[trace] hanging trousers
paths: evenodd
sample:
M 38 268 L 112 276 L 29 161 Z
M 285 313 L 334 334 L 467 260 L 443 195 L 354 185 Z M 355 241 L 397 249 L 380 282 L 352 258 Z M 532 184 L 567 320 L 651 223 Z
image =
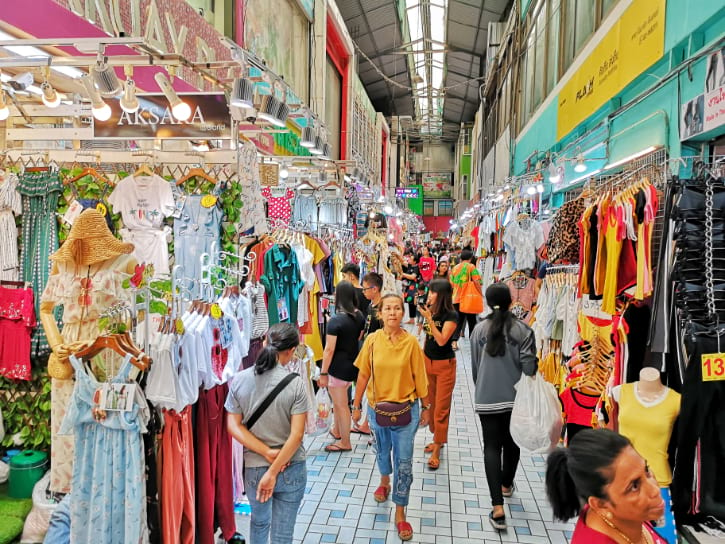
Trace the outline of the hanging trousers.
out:
M 456 378 L 456 359 L 432 360 L 425 356 L 425 363 L 429 386 L 429 393 L 428 397 L 431 408 L 431 417 L 429 427 L 433 435 L 434 442 L 438 444 L 444 444 L 448 442 L 448 433 L 452 399 Z
M 193 430 L 191 412 L 191 407 L 187 407 L 180 414 L 170 410 L 164 413 L 165 424 L 162 432 L 161 447 L 159 455 L 160 475 L 160 494 L 163 544 L 194 544 L 196 519 L 194 485 L 194 465 Z
M 215 527 L 220 527 L 225 540 L 231 539 L 236 531 L 234 513 L 232 462 L 232 438 L 226 428 L 226 412 L 224 405 L 228 390 L 227 384 L 222 384 L 200 392 L 197 408 L 196 427 L 196 476 L 197 488 L 196 499 L 198 544 L 214 544 Z
M 510 488 L 513 484 L 516 471 L 520 456 L 520 450 L 511 437 L 510 430 L 511 411 L 501 413 L 489 414 L 479 414 L 482 426 L 484 447 L 484 466 L 493 506 L 504 505 L 502 487 Z

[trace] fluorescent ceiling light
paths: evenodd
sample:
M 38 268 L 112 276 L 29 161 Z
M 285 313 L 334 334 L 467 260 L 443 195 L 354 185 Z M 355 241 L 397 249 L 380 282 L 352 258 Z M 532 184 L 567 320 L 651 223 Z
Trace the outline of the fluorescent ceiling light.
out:
M 613 163 L 608 164 L 602 169 L 606 170 L 611 169 L 641 157 L 658 149 L 658 146 L 651 146 L 624 158 L 617 161 Z
M 571 185 L 578 183 L 578 182 L 593 176 L 596 175 L 601 172 L 601 169 L 597 169 L 587 174 L 574 179 L 569 182 L 570 186 Z

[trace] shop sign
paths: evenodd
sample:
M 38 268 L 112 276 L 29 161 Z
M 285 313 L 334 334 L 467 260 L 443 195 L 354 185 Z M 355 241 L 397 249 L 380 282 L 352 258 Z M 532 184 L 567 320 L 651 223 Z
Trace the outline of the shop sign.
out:
M 716 87 L 720 82 L 725 81 L 725 49 L 716 52 L 708 56 L 706 70 L 705 91 L 681 106 L 680 128 L 681 140 L 686 140 L 718 128 L 725 125 L 725 86 Z
M 713 353 L 709 354 L 701 354 L 702 376 L 702 382 L 711 381 L 725 381 L 725 353 Z
M 564 86 L 559 94 L 557 138 L 561 139 L 654 63 L 660 59 L 664 53 L 665 9 L 666 0 L 634 0 L 610 30 Z
M 399 187 L 395 188 L 395 197 L 397 198 L 412 199 L 416 199 L 420 197 L 420 191 L 418 187 Z
M 452 195 L 453 186 L 452 185 L 452 175 L 449 171 L 445 173 L 422 173 L 422 179 L 423 193 L 425 198 L 450 198 Z
M 221 58 L 228 59 L 230 55 L 227 47 L 222 44 L 215 30 L 196 11 L 193 7 L 183 0 L 137 0 L 126 2 L 115 0 L 58 0 L 59 4 L 101 28 L 110 36 L 142 37 L 148 44 L 162 54 L 176 54 L 194 59 L 198 62 L 210 62 Z
M 111 107 L 112 115 L 107 121 L 94 120 L 94 137 L 105 139 L 184 139 L 188 140 L 231 139 L 231 118 L 224 93 L 179 93 L 179 97 L 191 107 L 192 115 L 187 121 L 180 121 L 173 116 L 168 100 L 163 94 L 137 94 L 140 105 L 139 111 L 132 113 L 125 112 L 120 108 L 119 101 L 111 100 L 106 103 Z

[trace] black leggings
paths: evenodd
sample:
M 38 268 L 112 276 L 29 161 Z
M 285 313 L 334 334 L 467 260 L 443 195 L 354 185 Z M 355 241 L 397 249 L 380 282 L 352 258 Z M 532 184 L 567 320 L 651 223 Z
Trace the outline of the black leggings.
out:
M 460 304 L 454 304 L 454 308 L 458 314 L 458 322 L 457 327 L 452 337 L 454 341 L 458 341 L 461 335 L 461 333 L 465 331 L 465 326 L 467 322 L 469 331 L 468 330 L 469 338 L 477 322 L 477 314 L 468 314 L 460 312 Z
M 502 486 L 508 488 L 512 487 L 520 456 L 520 450 L 513 440 L 509 429 L 511 417 L 511 411 L 502 413 L 490 414 L 479 414 L 483 432 L 484 452 L 484 466 L 493 506 L 499 506 L 505 504 L 502 492 Z
M 412 302 L 408 302 L 409 315 L 409 319 L 415 319 L 417 314 L 417 309 L 415 301 L 410 301 Z

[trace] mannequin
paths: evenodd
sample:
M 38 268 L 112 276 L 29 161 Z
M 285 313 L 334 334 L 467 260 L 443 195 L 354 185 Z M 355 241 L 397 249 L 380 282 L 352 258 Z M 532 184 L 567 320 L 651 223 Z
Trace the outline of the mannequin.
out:
M 121 242 L 112 235 L 102 214 L 95 209 L 87 209 L 75 220 L 65 244 L 50 257 L 53 262 L 52 272 L 41 298 L 40 319 L 52 350 L 49 368 L 53 368 L 50 375 L 58 376 L 56 369 L 69 365 L 67 357 L 94 341 L 99 334 L 98 320 L 105 309 L 116 303 L 131 300 L 131 292 L 123 289 L 123 281 L 133 275 L 137 263 L 130 254 L 134 245 Z M 60 436 L 58 432 L 73 392 L 74 383 L 72 379 L 60 379 L 53 376 L 51 393 L 51 419 L 52 441 L 50 490 L 67 494 L 70 490 L 73 454 L 73 436 Z M 112 376 L 118 367 L 117 355 L 108 353 L 93 363 L 104 375 L 106 371 Z M 56 306 L 64 306 L 63 331 L 59 330 L 53 311 Z
M 680 410 L 680 394 L 662 384 L 659 369 L 646 367 L 640 371 L 638 382 L 626 383 L 612 389 L 612 395 L 619 405 L 619 432 L 630 439 L 634 447 L 647 461 L 662 491 L 662 495 L 666 505 L 665 518 L 655 525 L 663 538 L 674 544 L 677 540 L 671 509 L 671 500 L 669 486 L 672 480 L 672 474 L 668 458 L 668 448 L 674 425 Z

